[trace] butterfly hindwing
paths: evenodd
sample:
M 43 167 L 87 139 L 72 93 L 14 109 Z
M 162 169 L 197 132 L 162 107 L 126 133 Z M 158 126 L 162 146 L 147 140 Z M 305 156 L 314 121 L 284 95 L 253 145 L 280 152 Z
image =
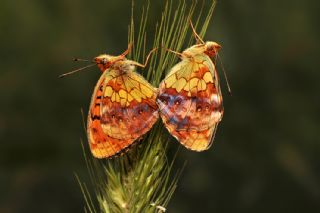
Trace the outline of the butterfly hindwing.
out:
M 214 136 L 214 133 L 218 123 L 221 119 L 223 114 L 222 99 L 218 78 L 216 72 L 215 67 L 210 58 L 205 54 L 195 56 L 190 60 L 184 59 L 173 67 L 165 79 L 161 83 L 159 89 L 159 94 L 157 100 L 160 110 L 161 117 L 170 133 L 179 140 L 179 142 L 189 149 L 197 151 L 201 151 L 209 148 L 211 142 Z
M 121 152 L 149 130 L 157 120 L 158 116 L 155 90 L 152 85 L 147 82 L 142 76 L 132 71 L 121 72 L 121 70 L 111 69 L 104 72 L 97 85 L 91 102 L 88 119 L 88 137 L 91 150 L 94 156 L 100 158 L 111 157 Z

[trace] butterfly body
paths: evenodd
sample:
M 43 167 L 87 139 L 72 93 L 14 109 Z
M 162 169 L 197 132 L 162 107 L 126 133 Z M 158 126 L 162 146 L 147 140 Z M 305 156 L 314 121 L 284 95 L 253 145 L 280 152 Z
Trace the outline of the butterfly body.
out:
M 202 151 L 208 149 L 212 142 L 218 124 L 221 120 L 223 115 L 223 109 L 222 98 L 218 76 L 214 65 L 210 58 L 216 54 L 219 47 L 217 43 L 213 42 L 206 42 L 208 43 L 195 45 L 187 49 L 181 53 L 181 61 L 172 68 L 164 80 L 160 83 L 159 90 L 159 94 L 157 98 L 157 103 L 160 109 L 160 114 L 163 121 L 169 132 L 182 144 L 189 149 L 196 151 Z
M 95 88 L 91 102 L 88 116 L 87 129 L 87 133 L 91 151 L 94 156 L 98 158 L 107 158 L 121 153 L 150 129 L 158 118 L 158 114 L 156 102 L 156 89 L 150 84 L 140 75 L 135 72 L 137 62 L 126 59 L 123 55 L 117 56 L 102 55 L 95 58 L 97 65 L 103 72 Z

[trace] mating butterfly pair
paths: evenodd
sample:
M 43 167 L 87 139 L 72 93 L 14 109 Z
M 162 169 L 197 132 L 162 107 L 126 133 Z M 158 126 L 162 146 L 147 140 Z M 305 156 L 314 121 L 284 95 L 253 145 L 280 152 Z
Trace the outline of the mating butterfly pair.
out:
M 212 143 L 217 126 L 223 115 L 222 96 L 218 76 L 214 64 L 210 58 L 216 55 L 221 46 L 214 42 L 203 42 L 198 35 L 194 32 L 199 43 L 187 49 L 181 53 L 174 52 L 181 58 L 180 62 L 173 67 L 159 86 L 159 91 L 155 88 L 140 75 L 135 72 L 136 67 L 145 67 L 153 50 L 149 54 L 144 65 L 126 58 L 129 49 L 119 56 L 101 55 L 95 58 L 95 62 L 103 73 L 95 87 L 90 106 L 87 125 L 87 131 L 91 152 L 96 158 L 106 158 L 114 156 L 122 152 L 148 131 L 149 131 L 160 115 L 168 131 L 182 144 L 187 148 L 196 151 L 202 151 L 208 149 Z

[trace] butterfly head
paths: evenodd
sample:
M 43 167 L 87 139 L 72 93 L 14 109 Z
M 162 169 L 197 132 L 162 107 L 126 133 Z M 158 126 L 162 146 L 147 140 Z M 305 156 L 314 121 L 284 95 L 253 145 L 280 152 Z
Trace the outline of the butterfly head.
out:
M 97 65 L 102 72 L 109 68 L 116 62 L 124 59 L 124 57 L 118 56 L 113 56 L 105 54 L 103 54 L 94 58 L 94 60 Z
M 212 57 L 216 55 L 221 47 L 218 43 L 210 41 L 209 41 L 205 43 L 205 54 L 206 54 L 210 57 Z

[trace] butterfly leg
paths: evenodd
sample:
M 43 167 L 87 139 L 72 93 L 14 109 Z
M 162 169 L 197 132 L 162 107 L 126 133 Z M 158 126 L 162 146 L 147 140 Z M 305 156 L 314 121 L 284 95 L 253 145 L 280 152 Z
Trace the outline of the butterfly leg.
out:
M 144 64 L 141 64 L 137 62 L 133 61 L 131 61 L 131 64 L 137 66 L 144 68 L 146 67 L 150 58 L 152 53 L 153 53 L 157 50 L 159 49 L 157 48 L 155 48 L 151 50 L 148 55 Z
M 181 58 L 183 57 L 183 54 L 173 50 L 166 48 L 164 49 L 167 51 L 173 53 L 177 55 Z
M 123 57 L 127 55 L 127 53 L 128 55 L 132 48 L 132 43 L 129 43 L 128 46 L 127 50 L 122 53 L 121 56 L 123 56 Z

